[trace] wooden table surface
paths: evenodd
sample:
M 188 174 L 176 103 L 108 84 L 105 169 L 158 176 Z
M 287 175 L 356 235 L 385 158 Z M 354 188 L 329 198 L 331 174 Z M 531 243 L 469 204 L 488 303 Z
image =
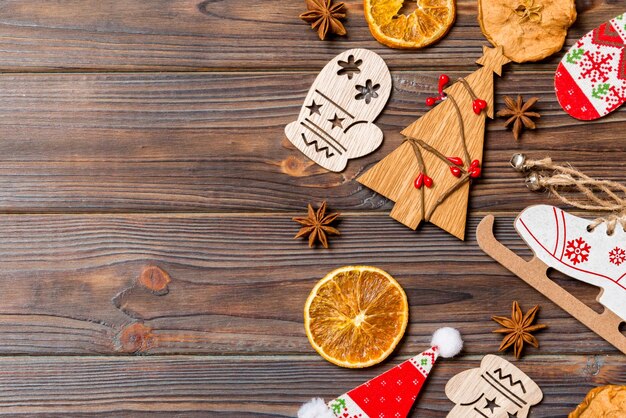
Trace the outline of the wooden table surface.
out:
M 541 304 L 539 320 L 550 328 L 538 334 L 542 346 L 515 363 L 543 388 L 544 399 L 531 416 L 565 416 L 594 385 L 626 383 L 626 362 L 622 354 L 480 251 L 473 233 L 478 222 L 487 212 L 498 215 L 497 236 L 522 256 L 531 254 L 511 227 L 514 215 L 531 203 L 557 203 L 545 194 L 529 192 L 507 162 L 515 151 L 570 163 L 590 175 L 626 182 L 626 112 L 620 111 L 591 124 L 573 120 L 560 109 L 553 91 L 553 73 L 564 51 L 539 64 L 510 65 L 496 84 L 497 109 L 503 107 L 503 95 L 539 96 L 540 127 L 516 143 L 499 119 L 488 123 L 483 179 L 473 186 L 466 243 L 428 224 L 413 232 L 389 218 L 390 202 L 358 184 L 354 179 L 401 143 L 400 130 L 427 111 L 423 103 L 442 72 L 454 77 L 472 73 L 485 41 L 476 22 L 476 0 L 459 0 L 456 25 L 438 45 L 418 51 L 397 51 L 381 46 L 370 36 L 359 0 L 348 0 L 347 37 L 322 43 L 298 16 L 304 9 L 304 1 L 234 0 L 2 0 L 0 8 L 0 296 L 0 414 L 179 416 L 294 416 L 300 404 L 314 396 L 335 397 L 427 347 L 432 332 L 443 325 L 460 328 L 466 343 L 462 357 L 438 362 L 417 402 L 413 417 L 443 417 L 452 407 L 443 390 L 448 378 L 478 364 L 483 355 L 496 352 L 500 341 L 490 315 L 509 313 L 512 300 L 519 300 L 524 309 Z M 343 173 L 329 173 L 307 160 L 284 139 L 283 127 L 297 116 L 306 92 L 323 65 L 341 51 L 356 47 L 373 49 L 387 61 L 394 80 L 392 98 L 377 122 L 385 134 L 384 146 L 368 157 L 351 161 Z M 393 274 L 409 294 L 410 322 L 403 342 L 387 362 L 367 370 L 345 370 L 325 362 L 309 345 L 302 324 L 302 306 L 313 284 L 332 269 L 347 264 L 373 264 Z M 298 229 L 291 217 L 305 212 L 306 203 L 325 200 L 342 214 L 341 237 L 332 241 L 332 250 L 312 249 L 292 237 Z M 566 49 L 590 29 L 624 11 L 624 1 L 577 0 L 579 16 L 567 39 Z M 141 270 L 156 264 L 171 274 L 168 292 L 159 296 L 135 285 Z M 557 281 L 594 307 L 597 289 L 555 275 Z

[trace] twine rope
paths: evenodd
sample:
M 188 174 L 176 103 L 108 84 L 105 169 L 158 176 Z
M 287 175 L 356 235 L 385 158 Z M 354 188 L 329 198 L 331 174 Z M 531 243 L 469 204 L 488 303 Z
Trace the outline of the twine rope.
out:
M 418 164 L 418 168 L 419 166 L 421 171 L 426 175 L 425 166 L 421 152 L 416 140 L 407 137 L 407 140 L 411 145 L 415 154 Z M 424 189 L 423 186 L 420 190 L 420 198 L 422 202 L 421 209 L 421 214 L 422 218 L 426 219 L 425 215 L 424 200 Z
M 530 189 L 545 189 L 567 205 L 584 210 L 600 212 L 611 212 L 605 216 L 599 217 L 592 221 L 588 228 L 590 232 L 604 222 L 607 226 L 607 234 L 612 235 L 618 223 L 626 232 L 626 186 L 614 181 L 594 179 L 568 165 L 561 165 L 554 163 L 550 157 L 539 160 L 525 160 L 521 167 L 521 171 L 527 172 L 527 182 Z M 565 193 L 574 191 L 581 195 L 580 197 L 569 197 Z
M 460 134 L 462 140 L 462 144 L 465 156 L 465 163 L 469 164 L 471 159 L 467 148 L 465 136 L 465 132 L 463 119 L 462 114 L 458 105 L 456 101 L 453 96 L 448 96 L 454 106 L 459 124 Z M 476 100 L 476 96 L 475 94 L 467 82 L 462 78 L 458 79 L 460 80 L 472 98 L 472 100 Z

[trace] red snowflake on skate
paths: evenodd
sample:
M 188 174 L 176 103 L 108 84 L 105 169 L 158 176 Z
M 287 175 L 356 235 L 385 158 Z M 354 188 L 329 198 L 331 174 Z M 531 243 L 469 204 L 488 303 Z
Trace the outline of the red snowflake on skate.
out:
M 613 54 L 603 54 L 598 51 L 593 52 L 587 51 L 583 54 L 583 58 L 580 62 L 581 72 L 581 77 L 589 79 L 592 83 L 605 82 L 608 80 L 608 75 L 611 71 L 611 64 L 609 61 L 613 59 Z
M 615 247 L 614 249 L 609 252 L 609 261 L 613 264 L 614 264 L 618 266 L 624 262 L 626 261 L 626 252 L 623 248 Z
M 591 248 L 582 238 L 578 238 L 567 242 L 567 248 L 566 246 L 565 256 L 575 265 L 579 263 L 584 262 L 588 260 L 589 252 Z

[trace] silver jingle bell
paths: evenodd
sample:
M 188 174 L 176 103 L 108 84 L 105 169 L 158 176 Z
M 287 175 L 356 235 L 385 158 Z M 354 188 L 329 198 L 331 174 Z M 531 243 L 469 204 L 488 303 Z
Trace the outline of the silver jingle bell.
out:
M 512 156 L 510 163 L 511 165 L 516 171 L 521 172 L 525 170 L 525 166 L 524 166 L 526 159 L 526 155 L 522 153 L 517 153 Z
M 542 187 L 539 182 L 539 176 L 535 173 L 530 173 L 526 178 L 525 182 L 528 189 L 532 191 L 537 191 L 541 189 L 542 189 Z

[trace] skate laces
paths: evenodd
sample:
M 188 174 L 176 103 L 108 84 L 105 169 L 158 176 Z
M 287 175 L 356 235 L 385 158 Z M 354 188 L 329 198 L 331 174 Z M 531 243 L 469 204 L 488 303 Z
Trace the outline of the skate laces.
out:
M 529 189 L 535 191 L 546 190 L 567 205 L 584 210 L 596 212 L 610 212 L 606 215 L 597 218 L 588 225 L 587 230 L 592 233 L 599 225 L 606 224 L 608 235 L 612 235 L 619 224 L 626 233 L 626 186 L 610 180 L 600 180 L 590 177 L 568 165 L 561 165 L 554 163 L 550 157 L 539 160 L 530 160 L 523 154 L 514 154 L 510 162 L 515 170 L 526 174 L 526 184 Z

